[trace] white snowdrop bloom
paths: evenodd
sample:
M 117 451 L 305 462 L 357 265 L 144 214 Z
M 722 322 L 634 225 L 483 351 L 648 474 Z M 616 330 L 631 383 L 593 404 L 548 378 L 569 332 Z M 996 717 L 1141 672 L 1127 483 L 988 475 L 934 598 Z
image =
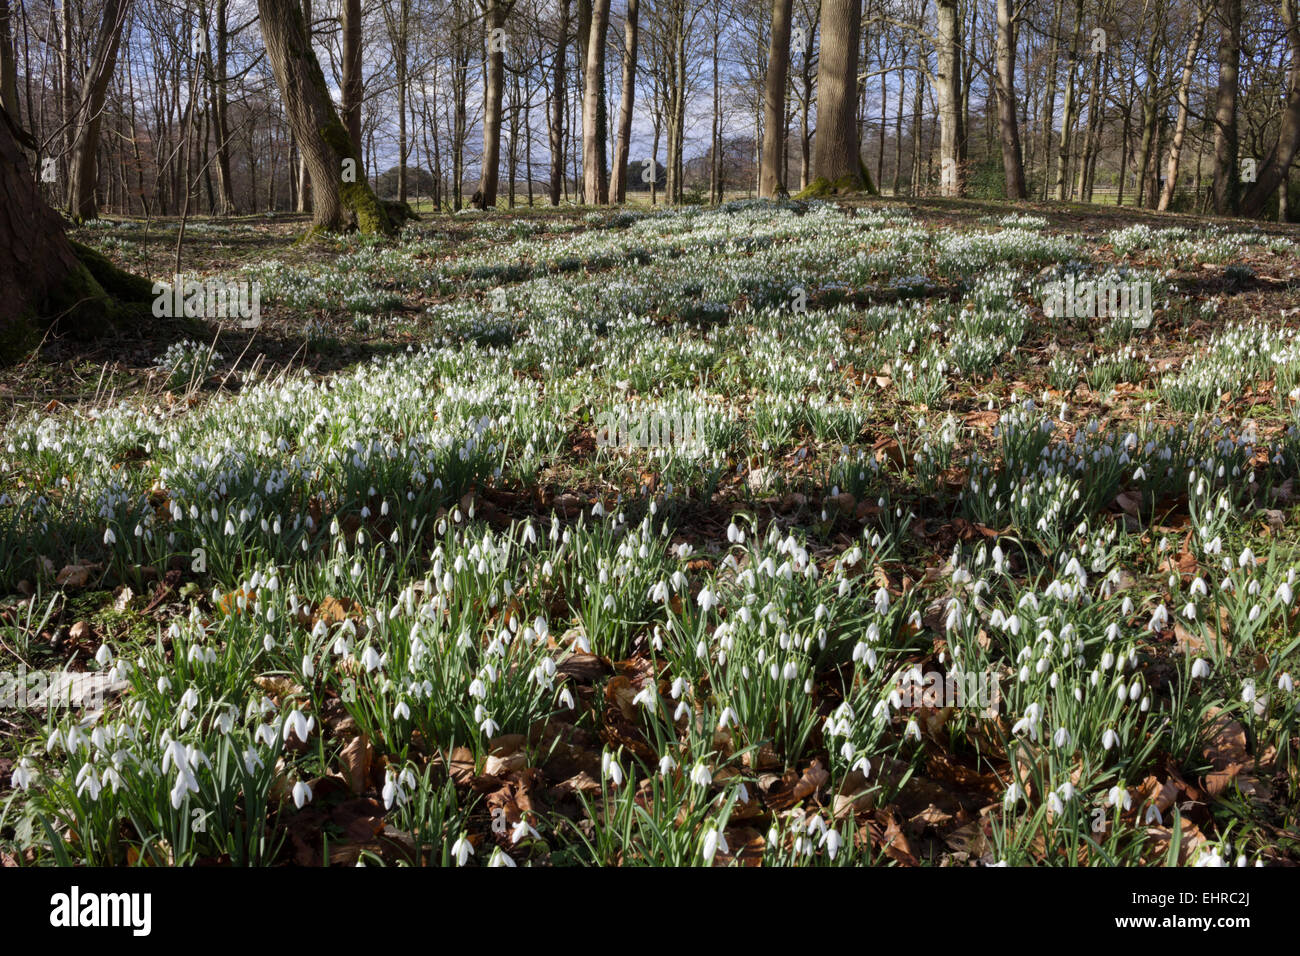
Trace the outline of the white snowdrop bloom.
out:
M 716 594 L 707 587 L 702 588 L 697 597 L 697 602 L 702 611 L 706 613 L 719 604 Z
M 1004 797 L 1004 808 L 1011 809 L 1019 802 L 1024 799 L 1024 792 L 1018 783 L 1012 783 L 1008 788 Z
M 559 696 L 559 702 L 565 706 L 570 710 L 574 710 L 576 705 L 572 694 L 569 688 L 566 686 L 561 689 Z
M 669 755 L 664 755 L 660 760 L 658 765 L 660 775 L 667 775 L 676 769 L 677 765 L 674 759 Z
M 1288 694 L 1294 692 L 1294 682 L 1289 672 L 1284 672 L 1279 677 L 1277 684 L 1278 689 Z
M 623 772 L 621 767 L 607 750 L 602 756 L 602 774 L 610 780 L 614 786 L 621 786 L 623 782 L 624 778 Z
M 1131 796 L 1125 787 L 1119 785 L 1115 785 L 1109 790 L 1104 804 L 1109 807 L 1122 806 L 1125 811 L 1131 809 Z
M 538 831 L 525 820 L 521 818 L 519 822 L 515 824 L 512 830 L 511 839 L 512 844 L 517 844 L 527 838 L 539 839 L 540 835 Z
M 312 799 L 312 791 L 309 785 L 303 781 L 298 781 L 294 786 L 292 790 L 292 797 L 296 807 L 300 809 Z
M 716 854 L 720 850 L 724 853 L 730 853 L 722 828 L 710 828 L 705 835 L 702 847 L 702 857 L 706 866 L 711 866 Z
M 1114 747 L 1119 743 L 1119 737 L 1115 730 L 1108 728 L 1103 735 L 1102 742 L 1104 750 L 1108 751 Z
M 373 646 L 367 645 L 361 660 L 367 672 L 370 673 L 382 667 L 384 662 L 384 656 L 381 656 Z
M 707 787 L 712 783 L 712 775 L 708 768 L 702 763 L 697 763 L 692 769 L 690 776 L 691 782 L 698 786 Z
M 1063 748 L 1070 744 L 1071 736 L 1066 728 L 1063 726 L 1058 728 L 1053 736 L 1053 742 L 1056 747 Z
M 1190 674 L 1193 679 L 1199 679 L 1209 677 L 1211 672 L 1210 664 L 1205 658 L 1197 658 L 1193 663 Z
M 103 542 L 105 546 L 112 547 L 116 542 L 116 537 L 111 527 L 106 529 L 103 538 Z
M 1291 584 L 1285 581 L 1279 585 L 1276 594 L 1277 598 L 1285 605 L 1289 606 L 1293 600 L 1293 592 Z

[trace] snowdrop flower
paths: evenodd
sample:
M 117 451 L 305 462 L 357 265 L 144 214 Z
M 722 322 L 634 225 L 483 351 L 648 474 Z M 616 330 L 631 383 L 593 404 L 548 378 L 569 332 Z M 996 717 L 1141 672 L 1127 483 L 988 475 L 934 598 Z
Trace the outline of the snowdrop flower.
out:
M 283 739 L 287 742 L 291 734 L 297 737 L 300 742 L 306 743 L 314 723 L 314 718 L 308 717 L 299 710 L 293 710 L 286 715 L 283 727 Z
M 1278 689 L 1288 694 L 1294 692 L 1294 682 L 1289 672 L 1284 672 L 1279 677 L 1277 685 Z
M 623 772 L 620 765 L 614 760 L 607 750 L 602 756 L 602 774 L 610 779 L 614 786 L 621 786 L 624 778 Z
M 521 818 L 519 822 L 513 826 L 511 840 L 512 844 L 517 844 L 526 838 L 540 839 L 540 835 L 538 831 L 528 823 L 525 819 Z
M 709 786 L 712 781 L 712 776 L 709 770 L 703 763 L 697 762 L 692 771 L 690 777 L 692 783 L 698 786 L 705 787 Z
M 1293 600 L 1293 592 L 1291 584 L 1285 580 L 1278 587 L 1276 594 L 1283 604 L 1289 606 Z
M 116 542 L 116 537 L 111 527 L 106 529 L 103 538 L 103 542 L 105 546 L 112 547 Z
M 35 776 L 34 767 L 29 758 L 23 757 L 11 771 L 11 782 L 15 789 L 20 790 L 28 789 Z
M 706 613 L 718 605 L 719 601 L 715 593 L 706 587 L 702 588 L 697 597 L 697 601 L 702 611 Z
M 1108 791 L 1105 803 L 1105 805 L 1109 807 L 1121 805 L 1125 811 L 1131 809 L 1131 796 L 1125 787 L 1119 785 L 1115 785 Z
M 1119 743 L 1119 737 L 1115 730 L 1108 728 L 1103 735 L 1102 742 L 1104 750 L 1108 751 Z
M 565 705 L 570 710 L 575 710 L 575 702 L 572 694 L 569 688 L 566 686 L 561 689 L 558 699 L 560 703 Z
M 710 828 L 705 836 L 702 848 L 702 857 L 706 866 L 711 866 L 716 854 L 719 849 L 724 853 L 730 853 L 723 831 L 719 828 Z
M 488 867 L 502 867 L 513 868 L 517 866 L 514 860 L 507 854 L 497 847 L 489 861 Z
M 726 706 L 719 717 L 718 730 L 725 730 L 729 725 L 737 724 L 738 718 L 736 713 L 730 706 Z
M 671 755 L 664 755 L 660 760 L 658 765 L 660 774 L 665 776 L 675 770 L 677 765 Z
M 298 781 L 294 786 L 292 792 L 292 797 L 296 807 L 300 809 L 307 803 L 312 800 L 312 791 L 309 785 L 303 781 Z
M 467 838 L 467 836 L 463 831 L 460 836 L 455 842 L 452 847 L 452 852 L 458 866 L 464 866 L 470 856 L 474 854 L 474 847 Z
M 1211 669 L 1209 662 L 1203 658 L 1197 658 L 1193 663 L 1190 674 L 1192 679 L 1198 679 L 1210 677 Z
M 1053 737 L 1053 742 L 1057 748 L 1064 748 L 1070 744 L 1071 736 L 1066 728 L 1063 726 L 1058 728 Z
M 1024 798 L 1024 792 L 1018 783 L 1012 783 L 1008 788 L 1004 797 L 1004 808 L 1009 809 L 1013 808 L 1016 804 Z

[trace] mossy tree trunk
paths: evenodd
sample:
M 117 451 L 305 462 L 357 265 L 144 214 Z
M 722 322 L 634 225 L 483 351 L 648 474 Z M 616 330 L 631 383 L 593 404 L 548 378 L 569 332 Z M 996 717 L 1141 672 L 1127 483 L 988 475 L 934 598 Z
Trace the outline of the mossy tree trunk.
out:
M 815 178 L 830 184 L 835 189 L 867 188 L 868 181 L 859 154 L 859 134 L 856 114 L 857 94 L 858 50 L 861 16 L 861 0 L 821 0 L 821 30 L 822 42 L 818 72 L 818 118 L 813 147 L 813 173 Z
M 35 344 L 44 330 L 54 323 L 70 334 L 91 334 L 128 315 L 126 303 L 147 304 L 151 286 L 147 281 L 122 272 L 93 251 L 70 243 L 59 215 L 40 197 L 34 177 L 17 142 L 18 130 L 9 114 L 0 108 L 0 363 L 13 360 Z
M 351 224 L 348 219 L 355 217 L 357 227 L 364 233 L 392 233 L 392 227 L 384 209 L 367 182 L 358 145 L 354 143 L 335 111 L 321 67 L 311 47 L 298 0 L 258 0 L 261 28 L 271 67 L 284 102 L 284 107 L 311 179 L 314 230 L 338 231 Z

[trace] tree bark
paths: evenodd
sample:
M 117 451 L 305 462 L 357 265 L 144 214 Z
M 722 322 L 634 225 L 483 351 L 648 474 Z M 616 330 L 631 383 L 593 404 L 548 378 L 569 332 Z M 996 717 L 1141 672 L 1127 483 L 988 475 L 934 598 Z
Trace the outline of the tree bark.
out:
M 342 37 L 342 105 L 341 112 L 344 125 L 360 157 L 362 140 L 361 129 L 361 105 L 363 97 L 362 68 L 362 39 L 361 0 L 342 0 L 340 16 Z
M 1016 108 L 1015 64 L 1016 38 L 1016 23 L 1011 11 L 1011 0 L 996 0 L 997 32 L 996 52 L 997 64 L 997 89 L 999 130 L 1007 198 L 1022 201 L 1027 198 L 1022 153 Z
M 634 102 L 638 39 L 638 0 L 627 0 L 624 35 L 624 54 L 619 122 L 611 174 L 610 192 L 615 203 L 622 203 L 626 200 L 627 168 L 629 160 L 630 140 Z
M 69 212 L 75 221 L 93 220 L 99 216 L 95 193 L 97 174 L 97 158 L 102 114 L 108 86 L 113 74 L 124 26 L 129 14 L 130 0 L 106 0 L 101 23 L 96 39 L 91 67 L 86 75 L 81 97 L 77 104 L 73 130 L 69 192 Z
M 1281 16 L 1286 29 L 1291 60 L 1289 69 L 1287 106 L 1282 115 L 1278 138 L 1257 172 L 1257 180 L 1247 192 L 1242 202 L 1242 213 L 1247 216 L 1257 216 L 1261 214 L 1271 195 L 1280 189 L 1285 190 L 1287 174 L 1300 148 L 1300 26 L 1297 22 L 1296 0 L 1280 0 Z M 1285 210 L 1285 192 L 1279 194 L 1280 210 Z
M 488 46 L 484 86 L 484 136 L 479 191 L 479 207 L 485 209 L 493 208 L 496 202 L 499 178 L 500 146 L 504 84 L 504 34 L 497 32 L 502 29 L 510 6 L 499 0 L 484 0 L 485 21 Z
M 268 58 L 283 100 L 285 111 L 309 170 L 313 196 L 313 228 L 334 232 L 345 226 L 344 209 L 353 214 L 361 231 L 368 233 L 393 231 L 385 211 L 366 181 L 359 148 L 335 113 L 321 67 L 310 45 L 301 9 L 295 0 L 258 0 L 260 23 Z
M 962 49 L 960 42 L 958 0 L 936 0 L 938 35 L 936 87 L 935 91 L 939 114 L 940 144 L 941 196 L 956 197 L 964 195 L 964 172 L 961 153 L 962 133 L 961 101 L 962 97 L 961 68 Z
M 768 50 L 764 102 L 764 119 L 759 196 L 772 197 L 786 188 L 781 179 L 781 162 L 785 149 L 785 97 L 789 63 L 792 11 L 792 0 L 772 0 L 772 20 Z
M 67 239 L 60 216 L 40 197 L 35 178 L 16 140 L 23 135 L 6 109 L 0 113 L 0 303 L 0 362 L 15 361 L 38 342 L 41 332 L 52 323 L 75 334 L 91 334 L 123 316 L 120 299 L 143 303 L 150 287 L 147 281 L 116 270 L 107 260 L 85 247 L 76 247 Z
M 610 0 L 594 0 L 591 6 L 591 20 L 586 50 L 583 110 L 583 201 L 591 206 L 608 203 L 608 181 L 602 144 L 604 120 L 600 106 L 605 74 L 605 42 L 608 24 Z
M 0 107 L 6 110 L 16 123 L 20 119 L 17 89 L 17 67 L 9 0 L 0 0 Z
M 1221 0 L 1219 15 L 1220 31 L 1218 49 L 1219 78 L 1215 104 L 1214 183 L 1214 209 L 1219 215 L 1236 214 L 1240 197 L 1240 174 L 1237 167 L 1238 147 L 1237 101 L 1241 30 L 1241 0 Z
M 1193 33 L 1188 45 L 1177 94 L 1178 111 L 1166 169 L 1166 180 L 1158 202 L 1158 211 L 1167 211 L 1174 196 L 1179 169 L 1181 152 L 1189 118 L 1189 92 L 1195 69 L 1195 62 L 1200 46 L 1209 10 L 1208 5 L 1201 5 Z M 1283 0 L 1283 6 L 1287 6 L 1287 0 Z
M 861 0 L 821 0 L 822 43 L 818 68 L 818 120 L 814 139 L 813 176 L 835 189 L 855 190 L 869 188 L 860 157 L 859 131 L 856 116 L 859 33 L 861 22 Z
M 570 4 L 569 0 L 559 0 L 558 38 L 554 57 L 552 82 L 551 119 L 549 133 L 550 161 L 550 205 L 559 206 L 564 180 L 564 124 L 566 93 L 565 84 L 567 68 L 567 57 Z

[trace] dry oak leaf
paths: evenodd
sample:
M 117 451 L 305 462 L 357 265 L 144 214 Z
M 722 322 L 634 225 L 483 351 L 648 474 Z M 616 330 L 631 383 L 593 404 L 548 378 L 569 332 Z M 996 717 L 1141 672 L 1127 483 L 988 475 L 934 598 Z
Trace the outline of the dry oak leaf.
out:
M 86 587 L 90 582 L 93 576 L 103 568 L 101 564 L 80 564 L 78 565 L 67 565 L 56 576 L 56 584 L 61 587 L 76 588 Z
M 315 606 L 312 615 L 312 624 L 322 621 L 328 626 L 339 624 L 350 617 L 358 621 L 362 616 L 362 606 L 348 597 L 338 598 L 326 597 Z
M 1247 750 L 1247 736 L 1245 728 L 1228 713 L 1217 709 L 1211 710 L 1210 738 L 1205 747 L 1204 754 L 1212 769 L 1205 775 L 1205 788 L 1210 795 L 1217 796 L 1224 792 L 1250 760 Z

